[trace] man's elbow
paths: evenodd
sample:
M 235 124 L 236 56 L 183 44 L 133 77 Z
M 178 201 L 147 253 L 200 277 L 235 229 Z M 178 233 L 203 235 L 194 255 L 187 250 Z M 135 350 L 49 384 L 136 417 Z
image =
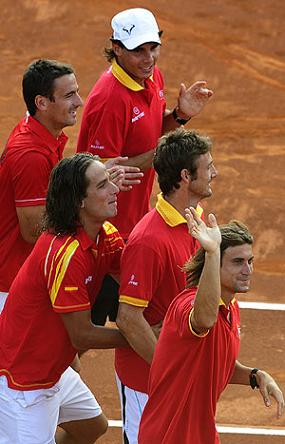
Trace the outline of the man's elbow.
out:
M 31 244 L 35 244 L 36 241 L 40 234 L 40 231 L 38 227 L 25 227 L 20 225 L 20 232 L 22 237 L 24 241 Z
M 75 349 L 79 351 L 88 349 L 90 345 L 86 336 L 80 332 L 76 331 L 78 332 L 72 332 L 72 334 L 69 334 L 69 337 L 72 345 Z
M 35 244 L 37 240 L 37 236 L 34 235 L 30 233 L 25 233 L 21 232 L 22 237 L 24 241 L 30 244 Z
M 213 328 L 217 320 L 217 317 L 215 316 L 203 316 L 205 315 L 195 316 L 196 315 L 192 316 L 192 323 L 195 331 L 205 331 L 209 330 Z

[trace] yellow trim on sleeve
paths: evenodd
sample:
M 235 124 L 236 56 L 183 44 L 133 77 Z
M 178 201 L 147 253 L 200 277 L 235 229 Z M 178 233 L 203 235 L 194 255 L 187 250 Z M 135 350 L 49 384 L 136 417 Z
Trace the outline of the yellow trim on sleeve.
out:
M 74 305 L 66 306 L 60 306 L 54 305 L 54 309 L 55 308 L 64 312 L 67 310 L 73 309 L 84 308 L 88 309 L 90 308 L 90 304 L 88 301 L 87 303 Z
M 67 291 L 77 291 L 78 289 L 78 287 L 64 287 L 64 290 Z
M 57 265 L 55 275 L 50 293 L 50 298 L 53 305 L 54 303 L 56 298 L 60 287 L 66 272 L 67 268 L 72 257 L 79 245 L 79 243 L 76 239 L 67 246 L 66 250 L 59 261 Z
M 191 323 L 191 318 L 193 311 L 193 309 L 192 309 L 189 314 L 189 316 L 188 321 L 190 330 L 193 335 L 197 337 L 202 338 L 207 336 L 209 332 L 209 329 L 206 333 L 198 334 L 194 331 Z
M 139 307 L 144 307 L 144 308 L 148 306 L 149 302 L 149 301 L 131 297 L 124 295 L 120 295 L 119 298 L 119 302 L 122 302 L 131 305 Z

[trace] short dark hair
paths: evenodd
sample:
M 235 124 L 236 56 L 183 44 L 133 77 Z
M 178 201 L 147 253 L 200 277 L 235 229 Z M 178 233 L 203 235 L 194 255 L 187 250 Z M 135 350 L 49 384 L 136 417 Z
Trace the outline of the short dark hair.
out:
M 39 59 L 29 65 L 23 76 L 22 85 L 23 97 L 30 115 L 34 116 L 37 110 L 35 102 L 35 98 L 38 94 L 48 98 L 52 101 L 53 100 L 54 84 L 55 79 L 69 74 L 73 74 L 74 72 L 73 68 L 67 64 L 61 63 L 55 60 Z
M 184 129 L 185 128 L 179 128 L 159 138 L 160 139 L 154 157 L 153 164 L 158 176 L 158 181 L 161 190 L 164 195 L 167 195 L 180 187 L 179 183 L 181 180 L 181 170 L 186 169 L 190 172 L 192 179 L 196 179 L 197 165 L 197 160 L 199 156 L 210 151 L 212 147 L 212 142 L 208 137 L 199 135 L 197 132 Z
M 86 176 L 86 171 L 90 164 L 95 161 L 99 161 L 99 157 L 88 153 L 78 153 L 71 157 L 62 159 L 54 168 L 51 173 L 47 195 L 45 217 L 44 215 L 43 231 L 47 230 L 55 234 L 74 234 L 80 224 L 80 220 L 79 213 L 82 201 L 86 196 L 86 192 L 89 182 Z
M 253 245 L 253 237 L 249 230 L 247 226 L 241 222 L 236 220 L 231 220 L 228 224 L 222 225 L 218 228 L 220 228 L 222 240 L 220 245 L 221 259 L 221 265 L 224 253 L 227 248 L 241 245 L 246 244 Z M 202 271 L 204 266 L 205 258 L 205 250 L 201 247 L 197 252 L 192 259 L 191 259 L 184 265 L 183 269 L 186 273 L 187 288 L 197 286 L 199 282 Z

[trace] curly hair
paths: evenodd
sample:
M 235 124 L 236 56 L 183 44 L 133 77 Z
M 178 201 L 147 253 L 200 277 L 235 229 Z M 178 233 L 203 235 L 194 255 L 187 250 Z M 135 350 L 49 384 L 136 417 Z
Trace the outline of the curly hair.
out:
M 53 169 L 50 177 L 46 203 L 46 209 L 43 224 L 43 231 L 47 230 L 56 234 L 74 234 L 77 228 L 80 224 L 80 220 L 79 213 L 82 201 L 86 196 L 86 192 L 89 182 L 86 176 L 86 170 L 92 162 L 100 160 L 98 156 L 94 156 L 89 153 L 79 153 L 71 157 L 62 159 Z
M 39 59 L 30 64 L 24 74 L 22 82 L 22 87 L 23 95 L 28 111 L 31 116 L 34 116 L 37 110 L 35 103 L 36 96 L 39 95 L 46 97 L 53 101 L 54 85 L 55 79 L 69 74 L 73 74 L 74 70 L 70 65 L 61 63 L 55 60 Z
M 181 180 L 181 172 L 183 169 L 187 169 L 194 180 L 196 178 L 197 168 L 197 159 L 202 155 L 210 151 L 212 147 L 212 142 L 208 137 L 199 135 L 197 132 L 187 130 L 183 128 L 179 128 L 174 131 L 168 133 L 160 138 L 154 157 L 153 164 L 158 176 L 158 182 L 161 190 L 164 195 L 168 195 L 180 187 L 179 183 Z
M 245 244 L 253 245 L 253 237 L 249 231 L 248 227 L 241 222 L 236 220 L 231 220 L 228 224 L 222 225 L 218 228 L 220 228 L 222 240 L 220 245 L 221 259 L 221 265 L 224 252 L 228 247 L 232 247 Z M 205 250 L 201 247 L 196 253 L 193 258 L 186 262 L 183 268 L 183 271 L 186 272 L 186 287 L 189 288 L 198 285 L 202 272 L 204 266 L 205 258 Z

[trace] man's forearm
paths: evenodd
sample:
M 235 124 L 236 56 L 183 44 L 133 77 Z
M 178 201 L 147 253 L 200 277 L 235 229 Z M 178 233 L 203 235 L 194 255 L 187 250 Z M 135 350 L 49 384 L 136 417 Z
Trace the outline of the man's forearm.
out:
M 142 357 L 148 364 L 151 364 L 157 340 L 151 328 L 146 321 L 146 325 L 143 327 L 140 326 L 139 328 L 130 330 L 126 333 L 122 332 L 130 345 L 138 355 Z
M 120 165 L 125 165 L 132 166 L 140 168 L 141 171 L 144 171 L 152 166 L 155 149 L 150 149 L 150 150 L 146 152 L 133 157 L 129 157 L 127 160 L 121 161 L 120 160 Z
M 230 381 L 231 384 L 249 385 L 249 378 L 252 367 L 248 367 L 242 364 L 237 360 L 235 364 L 234 372 Z

